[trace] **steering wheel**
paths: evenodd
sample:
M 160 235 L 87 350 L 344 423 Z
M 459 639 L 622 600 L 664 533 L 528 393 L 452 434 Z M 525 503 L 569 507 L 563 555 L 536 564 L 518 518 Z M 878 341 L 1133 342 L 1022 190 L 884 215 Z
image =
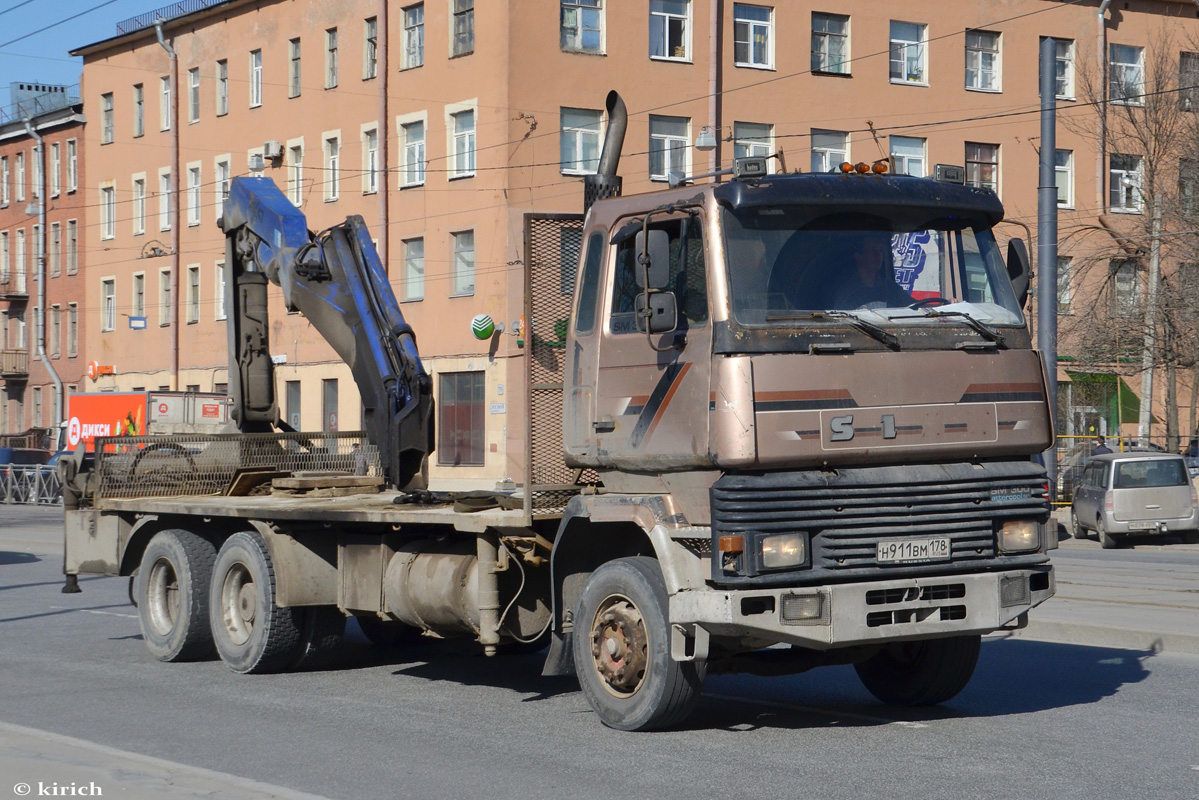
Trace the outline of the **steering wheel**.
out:
M 914 303 L 909 306 L 910 309 L 918 309 L 935 306 L 942 306 L 952 303 L 949 299 L 940 296 L 936 296 L 920 300 Z

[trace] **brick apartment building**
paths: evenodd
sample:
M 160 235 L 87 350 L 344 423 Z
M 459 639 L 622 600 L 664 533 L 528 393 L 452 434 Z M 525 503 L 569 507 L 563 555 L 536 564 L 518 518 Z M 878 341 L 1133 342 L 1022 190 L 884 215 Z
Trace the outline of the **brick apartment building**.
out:
M 631 114 L 621 165 L 625 193 L 652 191 L 675 169 L 698 174 L 729 166 L 734 155 L 783 152 L 786 169 L 825 170 L 841 162 L 890 158 L 901 173 L 928 174 L 936 162 L 963 165 L 969 182 L 997 190 L 1011 219 L 1035 226 L 1038 171 L 1038 53 L 1041 37 L 1057 38 L 1057 162 L 1064 298 L 1086 294 L 1084 277 L 1069 272 L 1074 253 L 1111 244 L 1067 232 L 1141 214 L 1139 154 L 1113 154 L 1094 135 L 1100 112 L 1085 97 L 1089 74 L 1113 75 L 1114 93 L 1145 85 L 1147 48 L 1173 30 L 1176 64 L 1199 29 L 1193 2 L 1134 0 L 1114 6 L 1027 0 L 994 3 L 915 0 L 882 8 L 875 1 L 744 3 L 727 0 L 548 0 L 387 2 L 383 0 L 196 0 L 155 30 L 155 11 L 121 24 L 117 35 L 72 51 L 84 58 L 82 96 L 91 119 L 82 148 L 89 170 L 80 245 L 87 254 L 84 339 L 91 359 L 115 369 L 89 389 L 179 388 L 222 390 L 227 378 L 222 236 L 216 224 L 230 177 L 251 174 L 271 176 L 305 214 L 313 231 L 361 213 L 375 236 L 407 319 L 413 324 L 439 399 L 453 392 L 457 413 L 437 420 L 443 437 L 430 469 L 435 480 L 486 483 L 521 472 L 524 431 L 504 410 L 524 403 L 523 350 L 515 336 L 501 335 L 496 348 L 471 336 L 470 318 L 484 312 L 512 327 L 523 311 L 524 214 L 581 211 L 581 175 L 594 169 L 603 134 L 605 93 L 620 90 Z M 361 409 L 349 372 L 303 318 L 285 313 L 277 292 L 270 312 L 281 414 L 302 428 L 357 428 Z M 690 146 L 704 126 L 716 134 L 716 148 L 703 153 Z M 1019 225 L 1008 225 L 1000 237 L 1025 235 Z
M 0 433 L 18 433 L 33 428 L 54 426 L 61 418 L 65 395 L 83 385 L 86 361 L 83 332 L 85 320 L 84 258 L 80 238 L 85 221 L 85 173 L 83 168 L 84 116 L 76 87 L 14 82 L 11 86 L 12 105 L 0 112 Z

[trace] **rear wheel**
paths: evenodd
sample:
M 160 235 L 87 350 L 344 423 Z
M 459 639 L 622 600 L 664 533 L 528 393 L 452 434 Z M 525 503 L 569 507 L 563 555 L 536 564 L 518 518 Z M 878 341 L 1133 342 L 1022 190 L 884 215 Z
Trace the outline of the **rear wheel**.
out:
M 1074 539 L 1083 539 L 1087 538 L 1087 531 L 1081 524 L 1073 508 L 1071 508 L 1071 531 Z
M 686 718 L 699 700 L 703 679 L 702 667 L 694 662 L 677 662 L 671 657 L 667 591 L 657 562 L 649 557 L 630 557 L 607 563 L 590 575 L 577 602 L 572 640 L 574 662 L 582 691 L 604 724 L 620 730 L 651 730 L 678 724 Z
M 971 635 L 921 641 L 891 643 L 871 658 L 855 665 L 859 678 L 872 695 L 885 703 L 904 706 L 925 706 L 945 702 L 957 695 L 968 684 L 976 665 L 980 650 L 981 636 Z
M 302 621 L 300 626 L 301 638 L 300 645 L 290 668 L 301 669 L 312 669 L 326 666 L 343 640 L 346 621 L 345 615 L 335 606 L 318 606 L 301 609 L 299 615 Z
M 1103 549 L 1113 549 L 1117 547 L 1117 541 L 1106 531 L 1106 527 L 1102 516 L 1097 519 L 1096 526 L 1097 534 L 1100 542 Z
M 304 619 L 300 608 L 277 608 L 275 577 L 270 555 L 260 535 L 255 532 L 243 532 L 230 537 L 220 549 L 213 572 L 209 601 L 210 619 L 216 648 L 223 661 L 233 670 L 240 673 L 265 673 L 285 670 L 301 656 Z
M 208 617 L 209 585 L 216 553 L 215 545 L 205 539 L 185 530 L 165 530 L 156 534 L 147 545 L 135 580 L 131 585 L 131 599 L 135 600 L 144 641 L 156 658 L 165 662 L 198 660 L 212 654 L 213 640 Z

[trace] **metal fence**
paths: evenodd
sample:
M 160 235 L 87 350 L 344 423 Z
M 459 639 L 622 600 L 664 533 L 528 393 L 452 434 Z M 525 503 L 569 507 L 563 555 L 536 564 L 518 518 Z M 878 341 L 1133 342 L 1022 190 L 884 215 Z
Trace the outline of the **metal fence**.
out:
M 229 1 L 227 0 L 181 0 L 181 2 L 176 2 L 125 20 L 119 21 L 116 25 L 117 35 L 121 35 L 152 26 L 159 20 L 164 21 L 206 9 Z
M 62 505 L 61 485 L 55 469 L 44 465 L 0 465 L 0 504 Z
M 377 476 L 382 474 L 377 448 L 367 443 L 364 432 L 256 434 L 182 434 L 163 436 L 106 437 L 97 439 L 95 469 L 97 477 L 96 499 L 222 494 L 227 492 L 240 473 L 255 471 L 267 478 L 303 472 L 337 473 Z

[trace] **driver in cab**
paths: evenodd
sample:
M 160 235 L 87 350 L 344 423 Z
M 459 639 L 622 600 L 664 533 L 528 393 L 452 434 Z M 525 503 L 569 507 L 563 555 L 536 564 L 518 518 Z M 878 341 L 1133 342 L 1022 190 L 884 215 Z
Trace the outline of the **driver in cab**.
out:
M 895 271 L 889 236 L 885 234 L 864 236 L 857 250 L 852 256 L 852 263 L 841 275 L 841 283 L 833 292 L 833 308 L 841 310 L 888 308 L 901 308 L 909 306 L 915 302 L 914 298 L 896 284 L 894 277 Z

